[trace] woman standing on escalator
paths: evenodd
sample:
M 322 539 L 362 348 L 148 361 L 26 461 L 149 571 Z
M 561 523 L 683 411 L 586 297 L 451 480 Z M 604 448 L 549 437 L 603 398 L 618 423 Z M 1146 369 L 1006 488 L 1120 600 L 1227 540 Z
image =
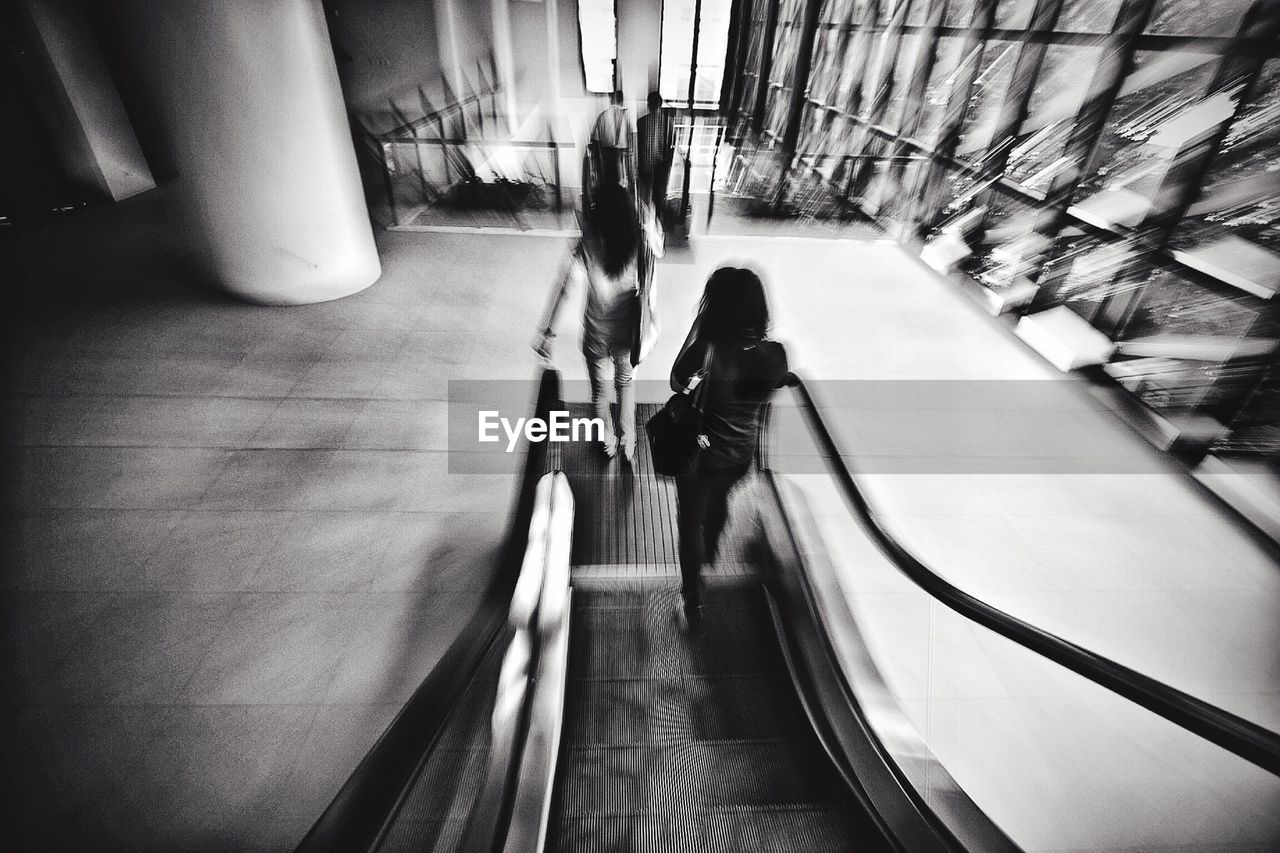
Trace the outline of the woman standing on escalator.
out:
M 571 255 L 568 267 L 558 287 L 554 290 L 534 349 L 544 358 L 549 358 L 558 312 L 570 289 L 585 281 L 587 288 L 583 321 L 582 349 L 587 363 L 595 414 L 605 425 L 602 451 L 612 459 L 620 448 L 627 463 L 633 461 L 635 452 L 635 394 L 632 383 L 641 280 L 642 230 L 635 200 L 625 188 L 612 183 L 600 188 L 584 222 L 583 237 Z M 620 436 L 614 432 L 606 383 L 608 365 L 611 360 L 619 413 Z
M 725 266 L 713 272 L 706 284 L 699 313 L 671 372 L 672 389 L 682 393 L 698 380 L 708 383 L 702 394 L 700 452 L 693 471 L 677 478 L 679 553 L 685 611 L 691 624 L 697 624 L 701 605 L 700 570 L 704 561 L 714 561 L 727 518 L 729 490 L 749 471 L 754 459 L 765 406 L 774 390 L 783 384 L 789 371 L 784 346 L 767 338 L 769 315 L 763 284 L 753 271 Z

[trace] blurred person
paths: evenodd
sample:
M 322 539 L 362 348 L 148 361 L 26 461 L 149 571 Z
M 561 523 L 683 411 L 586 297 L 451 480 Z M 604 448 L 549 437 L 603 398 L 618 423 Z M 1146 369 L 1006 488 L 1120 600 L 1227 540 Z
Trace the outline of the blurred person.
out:
M 620 89 L 611 93 L 609 106 L 600 113 L 593 124 L 588 142 L 583 175 L 584 208 L 589 210 L 595 201 L 595 195 L 602 187 L 614 185 L 633 191 L 635 187 L 634 142 L 634 132 L 630 115 L 624 103 L 624 95 Z
M 638 194 L 653 210 L 661 227 L 665 230 L 668 226 L 668 216 L 666 208 L 666 198 L 670 174 L 674 159 L 674 122 L 670 112 L 663 105 L 663 99 L 659 92 L 653 91 L 648 94 L 648 112 L 637 121 L 637 166 Z
M 635 201 L 628 191 L 616 184 L 601 186 L 593 206 L 587 213 L 582 237 L 570 256 L 569 266 L 552 296 L 541 333 L 533 346 L 540 356 L 549 359 L 557 314 L 570 288 L 585 280 L 587 287 L 583 324 L 582 348 L 587 364 L 595 413 L 606 425 L 602 451 L 612 459 L 621 447 L 624 458 L 631 463 L 635 453 L 635 400 L 632 355 L 637 327 L 640 257 L 642 234 Z M 615 434 L 605 382 L 608 361 L 613 361 L 613 376 L 619 410 L 620 435 Z
M 685 612 L 692 627 L 698 625 L 701 603 L 700 573 L 703 562 L 714 562 L 728 515 L 728 499 L 732 487 L 747 474 L 754 460 L 765 407 L 775 388 L 783 386 L 789 370 L 784 346 L 768 338 L 769 314 L 763 283 L 753 271 L 725 266 L 712 273 L 706 284 L 699 312 L 671 371 L 671 387 L 680 394 L 697 381 L 708 383 L 702 394 L 700 451 L 693 472 L 677 477 L 679 556 Z

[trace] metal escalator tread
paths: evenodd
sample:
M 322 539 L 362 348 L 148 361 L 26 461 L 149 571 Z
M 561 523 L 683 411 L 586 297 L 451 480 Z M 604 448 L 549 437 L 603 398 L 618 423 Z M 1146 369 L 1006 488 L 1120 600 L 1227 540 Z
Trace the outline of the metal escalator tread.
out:
M 419 769 L 377 846 L 377 851 L 432 851 L 443 853 L 459 849 L 470 810 L 484 781 L 491 737 L 490 722 L 502 658 L 510 640 L 510 630 L 506 629 L 497 639 L 482 662 L 475 678 L 460 697 L 436 743 Z
M 556 794 L 557 809 L 548 849 L 581 852 L 619 849 L 689 851 L 838 851 L 856 847 L 841 790 L 799 708 L 774 637 L 759 582 L 750 580 L 708 589 L 702 632 L 688 635 L 677 618 L 679 598 L 674 588 L 604 583 L 575 588 L 564 740 Z
M 637 457 L 632 465 L 619 458 L 608 460 L 597 443 L 577 441 L 550 445 L 555 451 L 548 454 L 547 470 L 562 470 L 567 477 L 578 507 L 591 507 L 591 512 L 578 514 L 574 528 L 572 562 L 577 565 L 648 564 L 673 564 L 676 560 L 675 486 L 673 480 L 655 475 L 642 429 L 636 447 Z M 594 413 L 590 403 L 568 402 L 562 405 L 571 417 L 591 417 Z M 638 404 L 636 415 L 637 424 L 641 425 L 661 407 L 656 404 Z
M 736 809 L 682 813 L 606 815 L 600 814 L 572 815 L 561 821 L 558 849 L 567 853 L 590 853 L 606 850 L 670 851 L 758 851 L 764 853 L 843 853 L 852 845 L 838 810 L 827 807 L 780 807 L 776 808 Z

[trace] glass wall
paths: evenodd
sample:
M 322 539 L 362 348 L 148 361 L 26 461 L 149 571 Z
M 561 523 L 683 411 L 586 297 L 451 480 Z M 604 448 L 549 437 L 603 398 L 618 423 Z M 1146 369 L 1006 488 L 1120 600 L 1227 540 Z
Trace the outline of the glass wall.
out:
M 747 49 L 730 105 L 741 152 L 753 142 L 780 155 L 778 199 L 794 182 L 820 182 L 841 205 L 826 205 L 813 215 L 872 216 L 984 287 L 997 309 L 1025 313 L 1065 305 L 1117 342 L 1116 357 L 1104 368 L 1152 407 L 1171 417 L 1213 418 L 1221 423 L 1218 446 L 1280 460 L 1280 430 L 1259 430 L 1258 421 L 1277 409 L 1278 342 L 1275 295 L 1280 279 L 1280 0 L 781 0 L 769 19 L 768 3 L 739 0 Z M 797 56 L 806 27 L 813 29 L 810 61 Z

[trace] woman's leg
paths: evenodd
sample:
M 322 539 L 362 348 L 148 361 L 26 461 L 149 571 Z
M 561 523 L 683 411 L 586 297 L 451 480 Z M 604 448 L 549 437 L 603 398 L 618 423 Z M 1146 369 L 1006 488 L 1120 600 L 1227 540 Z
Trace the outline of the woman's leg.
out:
M 703 556 L 703 540 L 702 527 L 710 492 L 707 479 L 700 474 L 694 474 L 676 478 L 677 496 L 678 550 L 682 579 L 682 591 L 687 607 L 697 607 L 701 602 L 699 579 Z
M 591 392 L 591 398 L 594 414 L 604 425 L 604 434 L 603 441 L 606 453 L 611 456 L 616 452 L 617 442 L 612 420 L 605 376 L 609 359 L 608 347 L 601 341 L 592 337 L 584 337 L 583 350 L 588 370 Z
M 630 342 L 625 347 L 616 344 L 611 350 L 614 366 L 614 381 L 619 410 L 619 424 L 621 440 L 627 460 L 633 459 L 636 437 L 635 398 L 635 389 L 633 383 L 633 368 L 630 361 Z
M 728 517 L 728 498 L 733 487 L 746 473 L 750 466 L 742 466 L 708 473 L 707 495 L 705 514 L 702 524 L 703 559 L 708 562 L 714 561 L 718 553 L 720 540 Z

